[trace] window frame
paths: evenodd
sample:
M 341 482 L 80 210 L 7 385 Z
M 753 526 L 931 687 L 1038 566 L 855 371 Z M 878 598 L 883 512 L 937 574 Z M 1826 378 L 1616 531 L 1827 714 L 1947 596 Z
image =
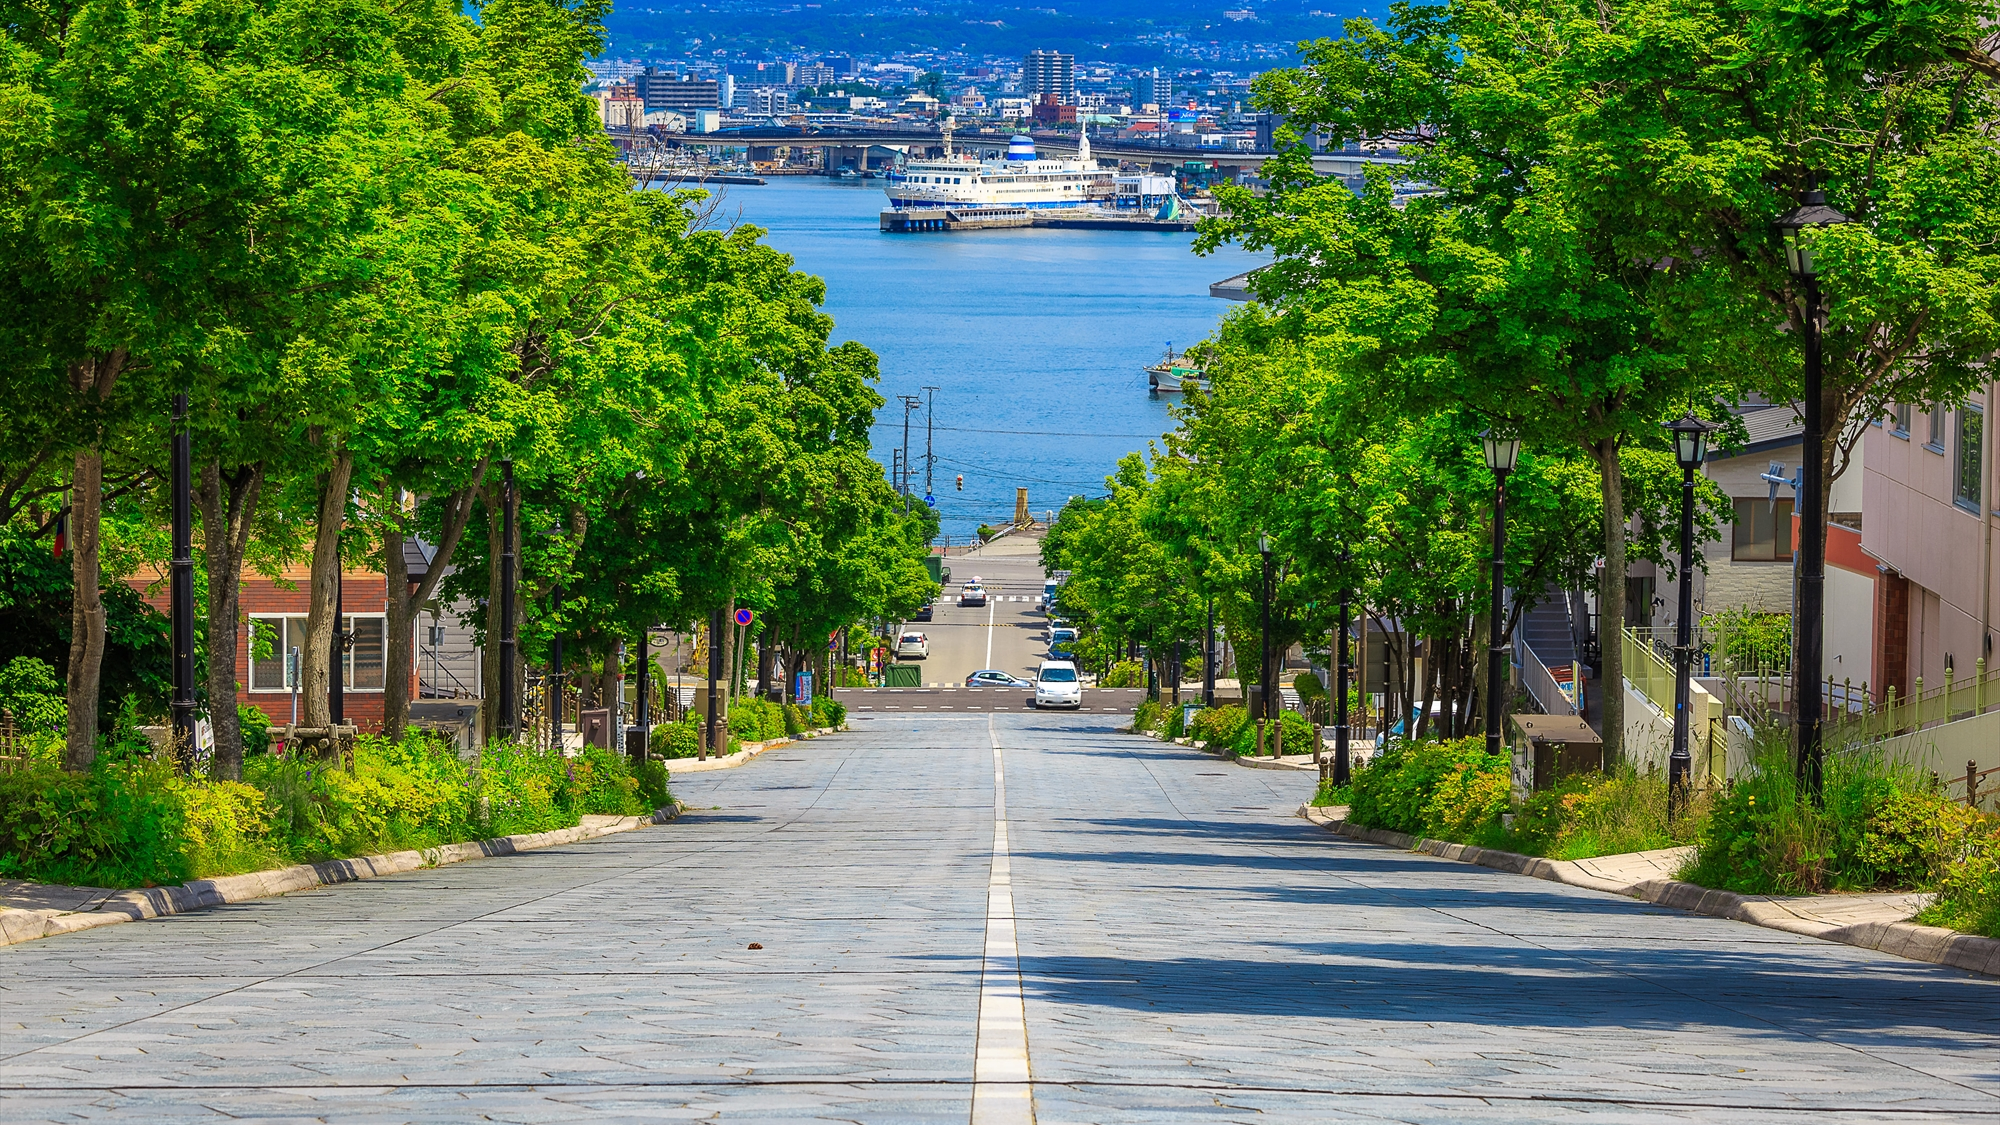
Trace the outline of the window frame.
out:
M 1731 563 L 1779 563 L 1790 565 L 1793 561 L 1790 528 L 1794 510 L 1794 500 L 1781 498 L 1777 502 L 1777 511 L 1772 511 L 1769 499 L 1753 497 L 1734 497 L 1731 527 L 1730 557 Z M 1762 506 L 1770 521 L 1769 554 L 1762 556 L 1745 554 L 1746 549 L 1760 548 L 1765 540 L 1754 537 L 1756 517 L 1754 510 L 1748 524 L 1754 535 L 1748 543 L 1743 540 L 1746 521 L 1735 517 L 1744 511 L 1744 505 Z
M 1898 402 L 1894 405 L 1891 411 L 1892 424 L 1888 426 L 1889 432 L 1894 436 L 1906 441 L 1910 440 L 1913 409 L 1910 404 Z
M 1941 406 L 1933 406 L 1928 413 L 1928 436 L 1923 448 L 1943 456 L 1948 452 L 1944 443 L 1948 435 L 1945 407 Z
M 1953 433 L 1952 496 L 1954 506 L 1975 515 L 1980 515 L 1984 498 L 1983 409 L 1978 404 L 1966 403 L 1958 408 Z M 1979 438 L 1974 445 L 1972 466 L 1967 465 L 1966 434 L 1968 420 L 1975 420 Z M 1968 467 L 1973 471 L 1975 489 L 1974 494 L 1968 497 L 1963 490 Z
M 290 695 L 294 691 L 289 668 L 284 659 L 289 639 L 288 622 L 298 621 L 302 630 L 308 614 L 275 612 L 254 612 L 246 615 L 247 694 Z M 358 620 L 380 621 L 382 684 L 375 686 L 360 686 L 355 682 L 356 652 L 351 644 L 344 653 L 342 694 L 380 694 L 386 691 L 387 645 L 386 611 L 342 614 L 342 625 L 351 635 Z M 258 622 L 280 622 L 277 646 L 281 687 L 260 686 L 255 651 L 255 630 Z

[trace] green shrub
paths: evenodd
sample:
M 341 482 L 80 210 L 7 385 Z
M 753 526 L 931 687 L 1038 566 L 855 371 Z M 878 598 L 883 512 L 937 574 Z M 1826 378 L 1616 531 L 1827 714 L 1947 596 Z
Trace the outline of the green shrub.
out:
M 1309 721 L 1297 712 L 1281 711 L 1279 719 L 1283 732 L 1283 749 L 1287 754 L 1311 753 L 1312 730 Z M 1249 756 L 1257 753 L 1257 723 L 1253 720 L 1246 720 L 1236 733 L 1229 745 L 1238 756 Z M 1265 730 L 1265 743 L 1261 752 L 1268 756 L 1272 751 L 1272 726 L 1267 722 Z
M 1821 803 L 1804 799 L 1797 789 L 1791 754 L 1780 731 L 1761 738 L 1752 766 L 1716 797 L 1699 837 L 1697 857 L 1681 877 L 1698 884 L 1748 893 L 1814 893 L 1822 891 L 1928 887 L 1942 877 L 1946 865 L 1962 849 L 1975 821 L 1971 813 L 1947 800 L 1932 780 L 1907 763 L 1893 762 L 1872 751 L 1827 754 Z
M 67 712 L 63 685 L 48 662 L 29 656 L 16 656 L 0 669 L 0 706 L 11 713 L 18 731 L 25 733 L 61 733 L 66 730 Z
M 1248 723 L 1247 711 L 1242 707 L 1235 704 L 1198 710 L 1188 726 L 1188 736 L 1196 742 L 1215 747 L 1224 747 L 1232 745 L 1237 735 Z
M 697 716 L 670 723 L 662 724 L 653 728 L 649 736 L 650 753 L 655 757 L 671 759 L 682 758 L 692 758 L 698 756 L 703 733 L 701 717 Z
M 88 773 L 70 774 L 37 757 L 26 768 L 0 776 L 0 876 L 113 887 L 148 886 L 263 869 L 294 863 L 427 847 L 490 835 L 574 826 L 583 814 L 641 814 L 669 803 L 667 770 L 658 763 L 634 772 L 622 756 L 591 748 L 573 759 L 524 747 L 488 746 L 475 772 L 452 750 L 414 732 L 401 743 L 363 735 L 357 742 L 351 768 L 304 758 L 263 755 L 245 761 L 245 784 L 181 776 L 168 762 L 114 747 Z
M 1132 727 L 1133 733 L 1150 733 L 1163 724 L 1162 704 L 1154 700 L 1146 700 L 1141 702 L 1135 710 Z
M 1167 706 L 1167 713 L 1164 734 L 1168 739 L 1176 739 L 1186 736 L 1186 726 L 1185 722 L 1187 711 L 1185 705 L 1171 705 Z
M 1320 781 L 1315 795 L 1310 803 L 1314 807 L 1333 807 L 1350 805 L 1352 800 L 1352 785 L 1335 786 L 1329 777 Z
M 269 731 L 271 723 L 267 715 L 260 709 L 248 704 L 240 703 L 236 706 L 245 755 L 259 755 L 268 753 L 270 746 Z
M 1612 775 L 1594 773 L 1574 775 L 1545 790 L 1533 794 L 1520 806 L 1503 846 L 1510 850 L 1562 859 L 1575 859 L 1693 844 L 1711 805 L 1706 795 L 1696 794 L 1685 814 L 1669 825 L 1666 818 L 1667 790 L 1665 778 L 1656 773 L 1640 774 L 1628 764 Z
M 746 741 L 768 741 L 786 737 L 785 719 L 780 707 L 764 699 L 746 696 L 730 700 L 728 714 L 728 726 L 731 736 Z
M 1139 660 L 1124 660 L 1112 664 L 1098 682 L 1098 687 L 1126 689 L 1140 687 L 1143 682 L 1144 672 Z
M 1461 842 L 1486 842 L 1500 831 L 1500 817 L 1509 805 L 1512 769 L 1506 754 L 1488 754 L 1480 737 L 1447 742 L 1399 742 L 1380 752 L 1369 766 L 1353 774 L 1349 819 L 1360 825 Z
M 844 724 L 847 711 L 845 705 L 827 696 L 818 696 L 813 700 L 812 711 L 816 727 L 838 729 Z
M 2000 822 L 1990 817 L 1976 819 L 1970 824 L 1959 857 L 1945 866 L 1937 880 L 1933 900 L 1915 919 L 1921 923 L 1942 926 L 1991 937 L 2000 937 Z
M 795 704 L 783 704 L 782 710 L 785 732 L 788 737 L 796 738 L 803 734 L 808 724 L 808 717 L 802 713 L 802 708 Z

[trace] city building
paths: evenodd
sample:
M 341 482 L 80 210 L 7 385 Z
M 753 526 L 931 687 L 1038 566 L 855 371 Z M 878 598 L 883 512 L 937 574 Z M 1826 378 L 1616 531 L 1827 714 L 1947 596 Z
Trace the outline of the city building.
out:
M 1994 474 L 1983 434 L 1984 409 L 1994 401 L 1990 384 L 1979 400 L 1925 411 L 1900 404 L 1870 426 L 1862 441 L 1864 461 L 1862 548 L 1879 569 L 1873 610 L 1876 638 L 1870 686 L 1878 698 L 1891 685 L 1906 699 L 1920 677 L 1931 691 L 1944 684 L 1948 670 L 1960 683 L 1972 679 L 1982 658 L 1992 665 L 1995 598 L 1993 500 L 1985 483 Z M 1827 596 L 1830 621 L 1837 603 L 1831 586 Z
M 1072 106 L 1076 101 L 1075 69 L 1073 56 L 1054 51 L 1032 50 L 1025 58 L 1023 67 L 1022 90 L 1039 104 L 1046 98 L 1053 98 L 1053 105 Z
M 633 77 L 631 84 L 642 101 L 647 112 L 668 111 L 684 115 L 693 110 L 708 108 L 718 108 L 722 105 L 718 83 L 714 80 L 693 78 L 658 70 L 650 66 L 642 73 Z
M 1171 98 L 1171 77 L 1155 68 L 1148 71 L 1142 71 L 1134 76 L 1132 98 L 1136 107 L 1147 112 L 1158 112 L 1159 107 L 1167 105 Z
M 1033 108 L 1032 117 L 1036 125 L 1052 127 L 1066 123 L 1074 123 L 1077 119 L 1076 106 L 1058 103 L 1054 94 L 1043 94 Z
M 598 95 L 601 121 L 607 129 L 629 130 L 645 128 L 646 123 L 646 107 L 642 98 L 638 96 L 632 83 L 615 83 Z

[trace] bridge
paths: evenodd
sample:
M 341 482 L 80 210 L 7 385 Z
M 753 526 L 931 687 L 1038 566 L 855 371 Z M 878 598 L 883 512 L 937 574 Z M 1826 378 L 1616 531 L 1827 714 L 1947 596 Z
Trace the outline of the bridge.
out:
M 844 148 L 882 145 L 941 153 L 944 145 L 943 132 L 937 128 L 841 127 L 809 127 L 776 126 L 733 130 L 711 134 L 675 134 L 668 140 L 687 148 Z M 1201 163 L 1213 169 L 1258 170 L 1278 152 L 1185 147 L 1133 140 L 1092 137 L 1090 145 L 1093 156 L 1169 168 Z M 1393 153 L 1345 153 L 1317 154 L 1312 159 L 1314 171 L 1326 176 L 1360 176 L 1368 166 L 1398 166 L 1405 162 Z M 1003 156 L 1014 132 L 968 131 L 952 133 L 955 150 Z M 1049 132 L 1031 133 L 1038 150 L 1055 154 L 1074 154 L 1078 149 L 1078 135 Z

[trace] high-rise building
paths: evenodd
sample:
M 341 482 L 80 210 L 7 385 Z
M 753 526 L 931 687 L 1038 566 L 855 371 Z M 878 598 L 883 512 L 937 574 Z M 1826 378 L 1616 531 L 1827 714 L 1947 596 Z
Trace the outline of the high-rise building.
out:
M 1171 99 L 1171 76 L 1156 69 L 1138 72 L 1133 79 L 1133 100 L 1135 107 L 1151 104 L 1164 108 Z
M 648 66 L 644 72 L 632 78 L 632 83 L 647 112 L 669 111 L 685 115 L 690 110 L 719 107 L 722 103 L 717 81 L 681 77 L 677 74 L 661 72 Z
M 1054 51 L 1032 50 L 1024 59 L 1022 85 L 1022 91 L 1038 103 L 1046 96 L 1053 96 L 1057 105 L 1075 105 L 1076 91 L 1073 56 Z
M 818 87 L 832 85 L 839 81 L 839 77 L 832 67 L 820 64 L 801 64 L 796 69 L 795 77 L 797 85 L 804 87 Z

